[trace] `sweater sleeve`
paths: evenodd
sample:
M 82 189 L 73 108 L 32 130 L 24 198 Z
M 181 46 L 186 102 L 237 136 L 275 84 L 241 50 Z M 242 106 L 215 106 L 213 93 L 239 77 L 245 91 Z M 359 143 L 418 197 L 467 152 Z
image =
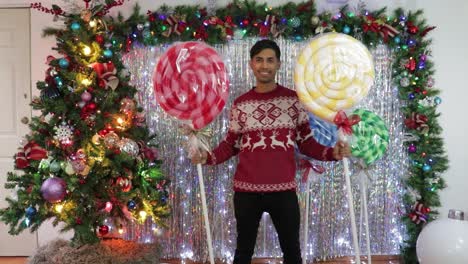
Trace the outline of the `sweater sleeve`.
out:
M 298 121 L 297 119 L 296 143 L 300 152 L 305 155 L 309 157 L 313 158 L 317 160 L 328 161 L 334 161 L 333 154 L 333 148 L 327 147 L 320 144 L 314 139 L 312 131 L 309 125 L 309 118 L 305 109 L 301 105 L 299 112 Z
M 208 165 L 214 165 L 219 164 L 238 154 L 240 149 L 239 144 L 241 127 L 239 121 L 238 114 L 239 112 L 235 104 L 234 104 L 230 111 L 229 126 L 228 132 L 224 139 L 220 142 L 218 146 L 211 151 L 208 155 L 206 163 Z

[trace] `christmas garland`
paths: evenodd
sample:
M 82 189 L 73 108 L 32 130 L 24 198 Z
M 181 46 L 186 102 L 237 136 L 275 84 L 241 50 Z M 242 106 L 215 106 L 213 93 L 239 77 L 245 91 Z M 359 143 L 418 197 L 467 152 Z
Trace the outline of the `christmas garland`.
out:
M 134 6 L 133 14 L 126 20 L 120 14 L 115 18 L 103 16 L 111 7 L 123 3 L 123 1 L 106 1 L 106 5 L 95 5 L 78 14 L 65 14 L 58 6 L 48 9 L 39 4 L 31 7 L 65 18 L 65 29 L 46 29 L 44 33 L 57 36 L 59 48 L 64 45 L 76 52 L 84 51 L 83 44 L 95 52 L 96 58 L 87 56 L 80 63 L 87 64 L 97 59 L 103 61 L 112 60 L 119 71 L 123 69 L 119 59 L 120 54 L 127 52 L 135 45 L 154 45 L 179 41 L 200 40 L 211 44 L 238 41 L 248 37 L 276 38 L 281 37 L 301 41 L 315 35 L 327 32 L 339 32 L 359 37 L 365 45 L 371 48 L 380 43 L 385 43 L 394 53 L 393 74 L 395 83 L 399 88 L 399 98 L 405 101 L 402 108 L 405 118 L 404 122 L 407 130 L 406 146 L 408 150 L 411 164 L 406 183 L 408 191 L 404 198 L 407 210 L 402 217 L 407 229 L 408 235 L 401 251 L 406 263 L 417 263 L 416 250 L 416 240 L 424 224 L 432 220 L 437 216 L 437 212 L 428 208 L 440 206 L 438 191 L 445 187 L 444 181 L 440 176 L 447 169 L 448 161 L 443 148 L 442 129 L 437 120 L 437 105 L 441 103 L 438 89 L 434 87 L 433 71 L 433 63 L 430 59 L 430 40 L 425 37 L 434 27 L 428 26 L 422 16 L 422 11 L 408 12 L 398 8 L 390 15 L 386 14 L 385 8 L 374 11 L 361 10 L 357 13 L 349 10 L 346 6 L 334 15 L 328 12 L 317 14 L 313 2 L 291 3 L 274 7 L 252 1 L 235 1 L 210 13 L 205 7 L 181 5 L 174 7 L 162 6 L 156 11 L 149 10 L 143 15 L 138 5 Z M 80 72 L 91 72 L 76 66 L 59 75 L 78 80 Z M 109 79 L 98 76 L 98 80 L 108 86 Z M 46 87 L 39 85 L 38 88 L 44 93 Z M 129 96 L 134 88 L 129 87 Z

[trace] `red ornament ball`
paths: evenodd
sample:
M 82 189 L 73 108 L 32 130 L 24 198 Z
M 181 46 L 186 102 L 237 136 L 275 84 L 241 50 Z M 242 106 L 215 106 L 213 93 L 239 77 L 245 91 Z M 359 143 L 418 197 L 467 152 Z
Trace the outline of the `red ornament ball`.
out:
M 109 232 L 109 227 L 106 225 L 103 225 L 99 226 L 98 230 L 98 234 L 101 236 L 104 236 L 108 234 Z
M 98 44 L 103 45 L 105 40 L 104 41 L 104 37 L 101 35 L 96 35 L 95 39 L 97 43 L 100 43 Z
M 417 34 L 419 32 L 419 28 L 416 26 L 412 26 L 408 27 L 408 32 L 411 34 Z
M 93 102 L 92 102 L 87 105 L 90 111 L 91 110 L 95 110 L 96 108 L 96 104 Z

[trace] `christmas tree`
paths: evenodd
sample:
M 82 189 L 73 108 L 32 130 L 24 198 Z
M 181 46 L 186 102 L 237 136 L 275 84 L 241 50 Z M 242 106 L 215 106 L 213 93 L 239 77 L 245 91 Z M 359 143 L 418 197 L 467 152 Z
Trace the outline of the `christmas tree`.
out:
M 38 117 L 34 117 L 29 125 L 32 132 L 25 136 L 24 144 L 15 155 L 15 171 L 8 173 L 6 188 L 15 190 L 17 198 L 7 198 L 8 207 L 0 209 L 0 220 L 10 226 L 10 234 L 15 235 L 28 228 L 33 232 L 46 220 L 52 218 L 54 226 L 63 222 L 62 231 L 74 230 L 73 242 L 78 245 L 98 242 L 100 238 L 122 232 L 126 221 L 135 220 L 142 222 L 148 217 L 162 225 L 164 217 L 168 216 L 168 182 L 161 172 L 157 149 L 152 143 L 155 136 L 150 134 L 145 124 L 145 116 L 135 99 L 136 89 L 129 84 L 129 75 L 121 61 L 122 44 L 112 39 L 112 27 L 108 26 L 103 17 L 109 9 L 120 3 L 115 1 L 89 6 L 86 0 L 86 9 L 78 14 L 66 14 L 58 5 L 48 9 L 34 3 L 32 7 L 64 19 L 65 27 L 60 29 L 47 28 L 44 35 L 54 35 L 57 40 L 57 46 L 53 48 L 59 53 L 60 57 L 49 56 L 47 60 L 48 67 L 44 81 L 37 82 L 37 87 L 40 91 L 40 98 L 34 98 L 30 105 L 41 113 Z

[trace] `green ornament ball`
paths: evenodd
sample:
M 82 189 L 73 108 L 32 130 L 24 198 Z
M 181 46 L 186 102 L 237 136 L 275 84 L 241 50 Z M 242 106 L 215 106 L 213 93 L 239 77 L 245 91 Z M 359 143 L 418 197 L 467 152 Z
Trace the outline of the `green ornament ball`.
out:
M 51 163 L 49 168 L 51 172 L 59 172 L 61 168 L 61 166 L 60 162 L 59 162 L 55 160 L 56 161 L 54 161 Z
M 301 24 L 301 20 L 297 17 L 294 17 L 288 20 L 288 25 L 294 28 L 298 28 Z

